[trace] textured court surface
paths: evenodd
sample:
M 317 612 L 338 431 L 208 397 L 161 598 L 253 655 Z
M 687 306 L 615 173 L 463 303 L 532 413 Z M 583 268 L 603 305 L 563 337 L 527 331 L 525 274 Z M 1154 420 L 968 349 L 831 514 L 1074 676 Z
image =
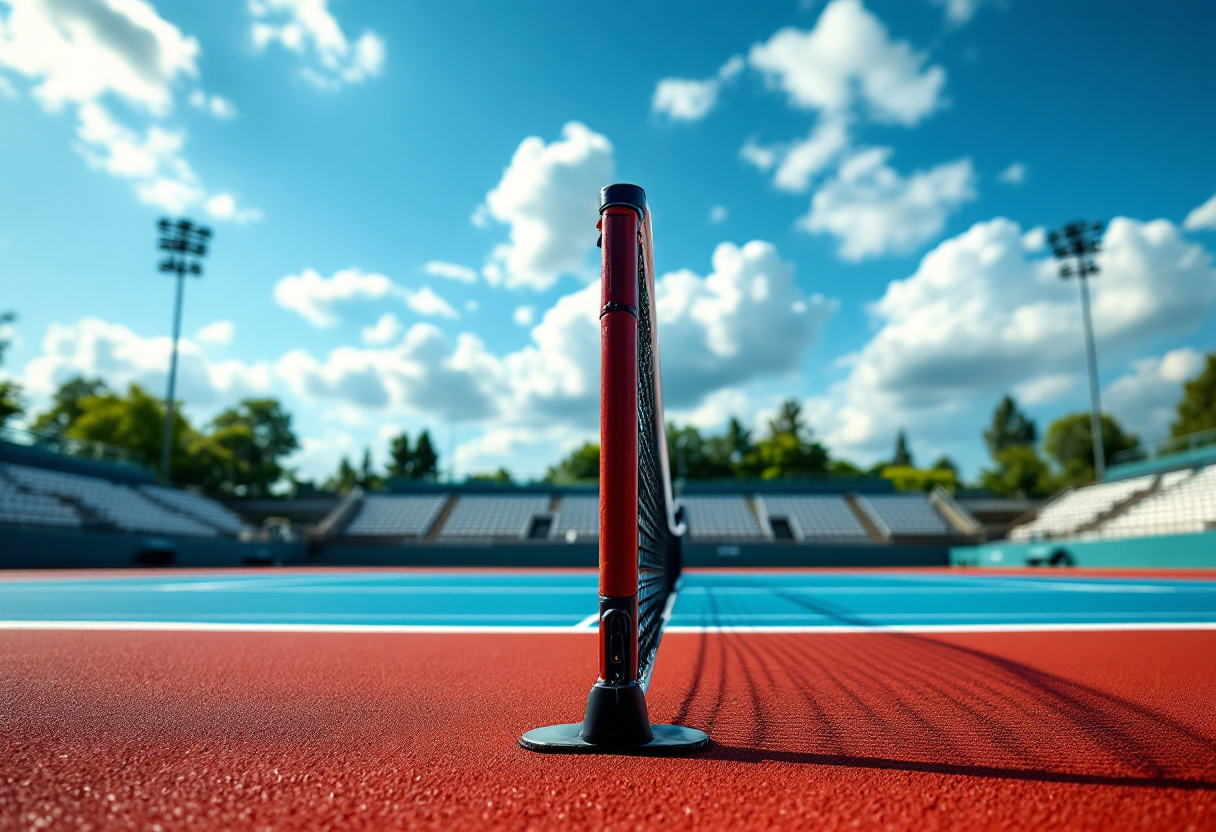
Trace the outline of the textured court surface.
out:
M 715 581 L 746 573 L 689 575 L 662 645 L 649 698 L 653 720 L 677 720 L 708 730 L 715 744 L 710 754 L 691 759 L 560 758 L 531 754 L 514 745 L 520 732 L 540 724 L 577 719 L 595 670 L 594 640 L 570 614 L 557 632 L 176 632 L 16 629 L 0 631 L 0 828 L 513 828 L 680 829 L 684 828 L 901 829 L 1216 829 L 1216 630 L 1201 628 L 1215 620 L 1210 581 L 1192 581 L 1124 630 L 892 632 L 874 628 L 890 605 L 863 606 L 859 598 L 897 593 L 831 591 L 830 573 L 791 573 L 777 581 L 767 604 Z M 785 614 L 783 593 L 810 605 L 807 631 L 719 631 L 731 609 Z M 1074 595 L 1127 598 L 1168 594 L 1061 590 L 1049 593 L 1067 613 Z M 1153 619 L 1182 611 L 1196 617 L 1190 629 L 1141 629 Z M 529 606 L 566 615 L 563 601 L 532 596 Z M 696 599 L 698 585 L 719 605 L 707 613 Z M 0 594 L 2 617 L 11 620 L 10 594 Z M 851 630 L 816 629 L 844 619 Z M 1130 585 L 1157 585 L 1158 579 L 1139 576 Z M 45 620 L 57 614 L 43 605 L 34 611 Z

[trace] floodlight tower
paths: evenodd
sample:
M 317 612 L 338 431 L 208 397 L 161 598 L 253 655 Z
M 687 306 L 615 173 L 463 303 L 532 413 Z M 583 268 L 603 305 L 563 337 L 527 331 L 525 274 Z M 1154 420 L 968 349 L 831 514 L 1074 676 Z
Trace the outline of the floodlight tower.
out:
M 1074 276 L 1078 278 L 1085 336 L 1091 405 L 1091 425 L 1095 474 L 1098 482 L 1103 482 L 1105 475 L 1105 460 L 1102 433 L 1100 391 L 1087 278 L 1100 272 L 1093 256 L 1100 250 L 1104 226 L 1102 222 L 1086 223 L 1083 219 L 1066 225 L 1063 229 L 1050 233 L 1049 239 L 1054 255 L 1060 262 L 1060 277 L 1065 280 Z
M 161 481 L 167 485 L 170 481 L 170 467 L 175 399 L 175 387 L 185 278 L 187 274 L 200 278 L 202 273 L 201 259 L 207 254 L 207 245 L 212 233 L 209 228 L 199 226 L 184 218 L 180 219 L 175 223 L 163 217 L 158 223 L 159 235 L 159 249 L 167 253 L 159 265 L 159 271 L 177 274 L 177 278 L 171 359 L 169 374 L 161 458 Z

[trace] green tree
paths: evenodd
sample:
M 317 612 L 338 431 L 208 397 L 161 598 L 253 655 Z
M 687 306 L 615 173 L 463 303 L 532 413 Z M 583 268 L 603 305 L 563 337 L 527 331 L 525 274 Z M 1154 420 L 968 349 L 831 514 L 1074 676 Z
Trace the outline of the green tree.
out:
M 477 473 L 468 477 L 468 481 L 477 482 L 497 483 L 508 484 L 513 483 L 513 478 L 509 471 L 504 467 L 500 467 L 492 473 Z
M 229 461 L 230 469 L 225 478 L 209 488 L 228 496 L 265 497 L 288 474 L 282 460 L 301 447 L 291 425 L 291 416 L 275 398 L 245 399 L 238 406 L 221 412 L 210 424 L 210 439 L 225 452 L 222 457 Z
M 32 425 L 34 431 L 56 435 L 64 433 L 81 415 L 81 402 L 85 399 L 110 393 L 109 389 L 101 379 L 89 379 L 79 376 L 74 376 L 60 385 L 52 397 L 51 407 L 46 411 L 37 415 Z
M 423 430 L 419 435 L 416 445 L 411 446 L 408 434 L 404 432 L 393 438 L 390 443 L 387 471 L 390 477 L 406 479 L 434 479 L 438 472 L 438 455 L 434 449 L 428 431 Z
M 957 489 L 958 483 L 956 474 L 953 470 L 942 468 L 920 469 L 910 466 L 889 466 L 882 471 L 883 478 L 890 480 L 897 491 L 906 492 L 928 492 L 933 490 L 936 486 L 940 486 L 952 493 Z
M 1056 488 L 1048 463 L 1041 458 L 1034 444 L 1014 444 L 995 454 L 996 468 L 982 470 L 980 478 L 980 486 L 999 496 L 1022 498 L 1036 498 L 1048 496 Z
M 795 398 L 784 401 L 776 416 L 769 424 L 769 435 L 755 444 L 735 470 L 742 475 L 759 476 L 765 479 L 807 476 L 826 473 L 828 469 L 829 457 L 826 449 L 819 443 L 814 441 L 810 430 L 803 420 L 801 406 Z
M 160 459 L 165 414 L 162 402 L 136 384 L 131 384 L 125 396 L 110 392 L 83 398 L 78 401 L 79 414 L 66 429 L 65 434 L 70 437 L 112 445 L 130 451 L 139 462 L 150 468 L 156 468 Z M 177 474 L 189 468 L 189 449 L 198 442 L 197 434 L 179 410 L 174 415 L 173 445 L 170 454 L 171 477 L 178 481 Z
M 1183 397 L 1177 407 L 1177 418 L 1171 427 L 1171 436 L 1178 437 L 1205 430 L 1216 429 L 1216 352 L 1208 353 L 1205 368 L 1193 379 L 1185 383 Z
M 1044 450 L 1058 465 L 1061 471 L 1061 483 L 1078 487 L 1094 483 L 1095 472 L 1093 461 L 1091 416 L 1083 412 L 1066 415 L 1051 424 L 1044 441 Z M 1106 465 L 1109 465 L 1116 454 L 1139 446 L 1139 438 L 1133 434 L 1124 431 L 1113 417 L 1104 414 L 1100 417 Z
M 414 460 L 414 452 L 408 434 L 404 431 L 390 440 L 389 455 L 389 462 L 386 469 L 388 476 L 396 478 L 407 478 L 412 471 Z
M 419 435 L 414 451 L 414 466 L 412 474 L 413 478 L 433 480 L 438 477 L 439 467 L 439 456 L 434 446 L 427 430 L 423 430 Z
M 958 468 L 955 462 L 947 455 L 943 455 L 933 464 L 932 469 L 939 470 L 947 470 L 953 472 L 957 475 L 958 471 Z
M 892 467 L 903 468 L 910 468 L 914 467 L 914 463 L 912 455 L 908 447 L 906 432 L 901 429 L 898 433 L 893 457 L 891 463 Z
M 993 413 L 991 428 L 984 431 L 983 435 L 991 456 L 995 459 L 1000 452 L 1012 447 L 1022 445 L 1034 445 L 1037 440 L 1037 429 L 1033 420 L 1020 410 L 1012 396 L 1005 395 Z
M 0 428 L 11 418 L 24 413 L 24 399 L 23 390 L 20 384 L 12 380 L 0 379 Z M 3 337 L 6 330 L 6 325 L 17 318 L 13 312 L 1 312 L 0 317 L 0 365 L 3 364 L 4 355 L 10 343 L 8 338 Z
M 587 443 L 572 452 L 555 466 L 549 467 L 544 478 L 544 482 L 553 483 L 584 482 L 599 479 L 600 447 L 598 443 Z
M 358 484 L 359 475 L 346 456 L 343 456 L 335 474 L 326 479 L 322 485 L 323 490 L 330 492 L 347 493 Z

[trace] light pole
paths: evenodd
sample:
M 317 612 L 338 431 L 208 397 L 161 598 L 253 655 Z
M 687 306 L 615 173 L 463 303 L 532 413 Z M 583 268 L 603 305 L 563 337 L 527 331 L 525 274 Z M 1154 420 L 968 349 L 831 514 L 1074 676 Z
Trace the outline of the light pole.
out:
M 202 272 L 201 259 L 207 254 L 207 244 L 211 236 L 210 228 L 195 225 L 188 219 L 180 219 L 175 223 L 163 217 L 157 225 L 160 234 L 159 249 L 168 253 L 159 265 L 160 272 L 176 273 L 177 279 L 171 357 L 162 445 L 161 468 L 161 481 L 167 485 L 170 481 L 170 469 L 175 399 L 175 388 L 183 299 L 184 279 L 187 274 L 200 277 Z
M 1105 476 L 1105 460 L 1102 433 L 1100 392 L 1088 286 L 1088 277 L 1098 273 L 1099 269 L 1093 257 L 1100 249 L 1104 227 L 1102 221 L 1089 224 L 1081 220 L 1066 225 L 1059 231 L 1053 232 L 1048 236 L 1054 255 L 1060 262 L 1060 277 L 1065 280 L 1076 275 L 1079 283 L 1086 347 L 1091 405 L 1091 426 L 1095 472 L 1097 481 L 1102 482 Z

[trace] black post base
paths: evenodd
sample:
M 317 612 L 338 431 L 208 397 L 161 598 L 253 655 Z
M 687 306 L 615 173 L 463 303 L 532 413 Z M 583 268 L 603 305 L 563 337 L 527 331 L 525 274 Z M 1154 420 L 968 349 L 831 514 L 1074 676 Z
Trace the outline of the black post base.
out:
M 598 682 L 590 693 L 584 722 L 539 728 L 525 733 L 519 742 L 525 749 L 545 753 L 602 753 L 650 756 L 669 756 L 701 752 L 709 747 L 709 738 L 703 731 L 672 725 L 651 725 L 648 720 L 644 693 L 636 682 L 622 686 L 613 686 Z

